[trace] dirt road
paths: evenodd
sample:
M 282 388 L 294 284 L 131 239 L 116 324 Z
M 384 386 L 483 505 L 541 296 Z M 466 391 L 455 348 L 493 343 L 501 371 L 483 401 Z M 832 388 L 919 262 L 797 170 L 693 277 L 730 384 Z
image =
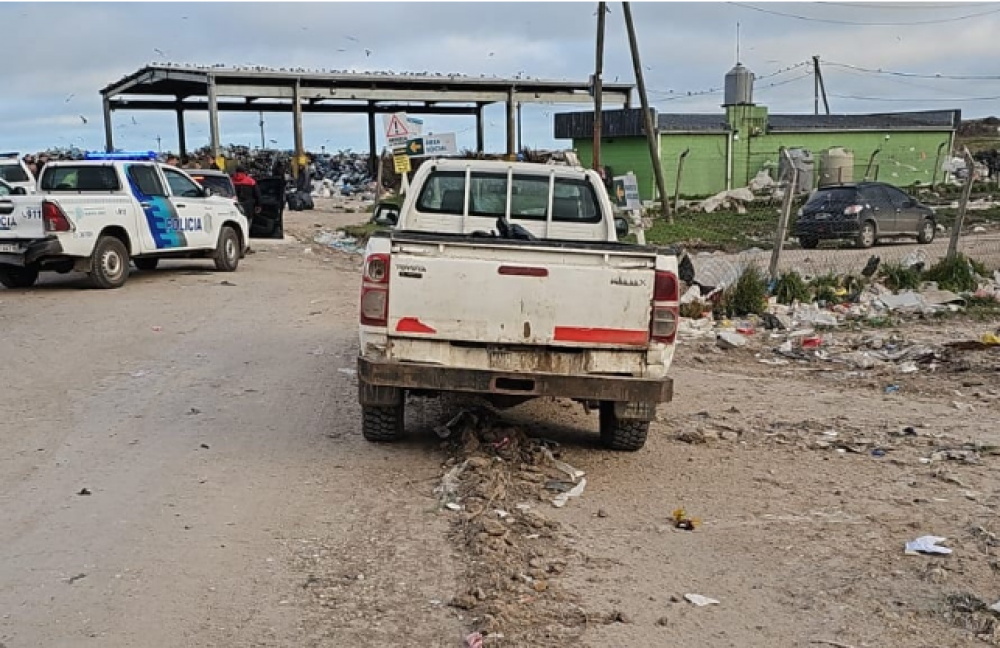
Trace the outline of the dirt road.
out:
M 100 293 L 58 276 L 29 291 L 0 291 L 0 316 L 9 373 L 0 406 L 0 642 L 5 648 L 80 646 L 460 646 L 463 635 L 487 624 L 454 600 L 469 591 L 471 575 L 496 567 L 458 540 L 456 514 L 440 508 L 436 494 L 449 454 L 428 428 L 442 417 L 433 407 L 414 407 L 409 440 L 389 448 L 361 440 L 355 392 L 357 257 L 294 244 L 260 244 L 236 274 L 221 275 L 196 262 L 166 262 L 162 271 L 133 275 L 125 289 Z M 543 497 L 529 503 L 552 526 L 551 541 L 562 555 L 549 591 L 512 598 L 523 627 L 504 626 L 486 645 L 523 646 L 529 624 L 535 637 L 567 635 L 546 624 L 563 623 L 575 638 L 568 646 L 809 646 L 820 640 L 855 646 L 967 646 L 978 631 L 997 643 L 992 615 L 976 606 L 997 599 L 996 457 L 984 450 L 972 458 L 921 463 L 934 449 L 969 439 L 997 444 L 997 355 L 979 351 L 943 364 L 933 376 L 760 365 L 751 350 L 716 352 L 710 344 L 688 343 L 678 353 L 677 402 L 664 410 L 645 450 L 615 455 L 596 447 L 596 420 L 575 407 L 536 403 L 503 414 L 508 424 L 560 443 L 561 458 L 587 472 L 587 490 L 560 510 Z M 903 556 L 903 543 L 924 534 L 946 536 L 951 557 Z M 543 537 L 506 535 L 524 556 L 553 556 Z M 945 322 L 938 338 L 967 339 L 985 324 Z M 668 518 L 680 506 L 702 521 L 695 531 L 674 530 Z M 289 228 L 301 236 L 328 217 L 306 214 Z M 564 600 L 563 621 L 532 614 Z M 682 598 L 692 592 L 721 602 L 699 609 Z M 520 574 L 498 570 L 483 594 Z M 883 394 L 888 382 L 902 385 L 899 394 Z

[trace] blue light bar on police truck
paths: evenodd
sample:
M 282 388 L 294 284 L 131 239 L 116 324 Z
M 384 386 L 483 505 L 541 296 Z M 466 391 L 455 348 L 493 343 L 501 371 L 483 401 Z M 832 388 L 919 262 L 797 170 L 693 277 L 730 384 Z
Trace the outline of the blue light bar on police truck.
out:
M 153 151 L 147 151 L 143 152 L 87 152 L 84 157 L 87 160 L 103 160 L 126 161 L 155 161 L 157 158 L 157 153 Z

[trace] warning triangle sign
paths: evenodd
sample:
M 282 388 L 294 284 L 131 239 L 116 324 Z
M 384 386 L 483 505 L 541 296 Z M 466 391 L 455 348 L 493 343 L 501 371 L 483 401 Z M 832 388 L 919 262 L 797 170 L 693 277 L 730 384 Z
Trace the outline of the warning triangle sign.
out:
M 393 138 L 406 137 L 409 132 L 405 124 L 396 114 L 392 115 L 386 130 L 386 134 L 388 138 Z

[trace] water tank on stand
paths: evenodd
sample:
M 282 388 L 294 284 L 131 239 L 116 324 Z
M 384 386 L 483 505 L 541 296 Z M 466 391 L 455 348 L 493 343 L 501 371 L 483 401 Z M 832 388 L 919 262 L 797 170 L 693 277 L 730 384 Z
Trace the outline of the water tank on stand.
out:
M 820 160 L 820 186 L 852 183 L 854 172 L 854 156 L 853 152 L 842 147 L 833 147 L 822 152 Z
M 791 157 L 791 163 L 784 156 L 780 156 L 779 177 L 784 178 L 788 172 L 788 168 L 790 164 L 794 166 L 798 171 L 797 183 L 795 189 L 795 193 L 807 193 L 811 191 L 813 187 L 815 178 L 815 165 L 812 153 L 808 150 L 800 148 L 788 149 L 789 157 Z
M 753 105 L 753 88 L 754 74 L 740 63 L 738 63 L 725 75 L 724 94 L 724 106 Z

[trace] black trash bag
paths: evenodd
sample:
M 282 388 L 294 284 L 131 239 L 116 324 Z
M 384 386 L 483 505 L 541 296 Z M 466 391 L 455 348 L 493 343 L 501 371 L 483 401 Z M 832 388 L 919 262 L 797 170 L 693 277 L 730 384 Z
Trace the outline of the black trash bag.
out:
M 297 193 L 302 206 L 301 209 L 304 210 L 314 210 L 314 202 L 310 192 L 301 191 Z
M 298 192 L 292 192 L 287 194 L 286 198 L 287 206 L 290 211 L 304 211 L 304 205 L 301 198 L 301 194 Z

